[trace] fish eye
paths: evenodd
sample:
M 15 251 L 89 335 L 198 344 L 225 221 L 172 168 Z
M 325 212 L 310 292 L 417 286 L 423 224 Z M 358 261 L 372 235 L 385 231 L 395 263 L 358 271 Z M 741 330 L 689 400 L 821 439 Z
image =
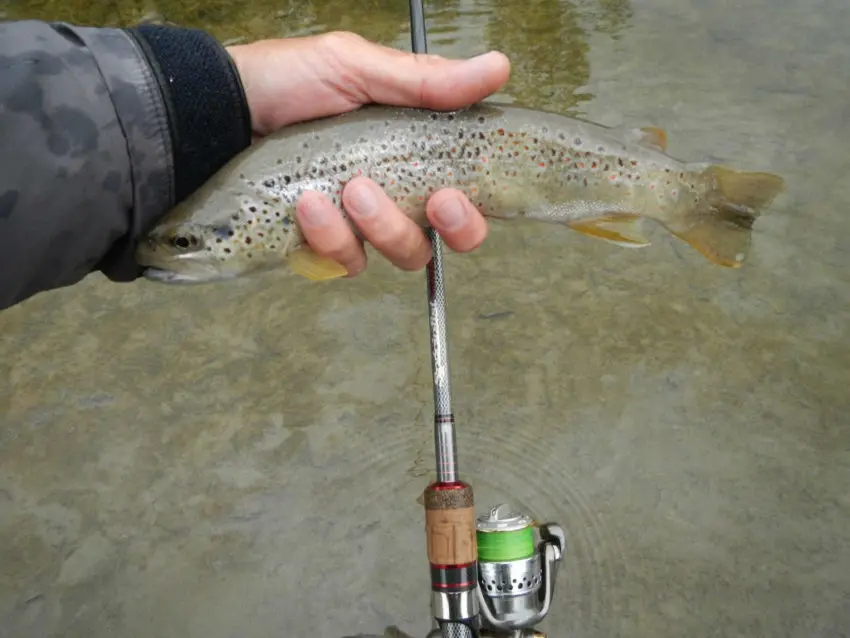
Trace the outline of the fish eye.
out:
M 177 248 L 183 250 L 199 245 L 199 239 L 194 234 L 176 234 L 171 238 L 171 243 Z

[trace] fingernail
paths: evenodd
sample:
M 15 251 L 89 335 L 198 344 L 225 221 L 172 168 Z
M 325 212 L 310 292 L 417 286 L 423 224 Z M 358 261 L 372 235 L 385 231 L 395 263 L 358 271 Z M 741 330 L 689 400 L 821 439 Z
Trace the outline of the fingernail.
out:
M 302 214 L 304 219 L 309 225 L 316 226 L 324 226 L 329 220 L 327 210 L 320 199 L 315 197 L 306 197 L 302 203 Z
M 438 206 L 434 212 L 435 217 L 440 226 L 445 230 L 453 230 L 461 226 L 466 218 L 467 212 L 462 202 L 458 198 L 454 197 L 445 200 Z
M 352 186 L 348 199 L 353 209 L 351 212 L 358 216 L 363 217 L 369 216 L 378 211 L 378 200 L 370 185 L 366 183 L 359 183 Z

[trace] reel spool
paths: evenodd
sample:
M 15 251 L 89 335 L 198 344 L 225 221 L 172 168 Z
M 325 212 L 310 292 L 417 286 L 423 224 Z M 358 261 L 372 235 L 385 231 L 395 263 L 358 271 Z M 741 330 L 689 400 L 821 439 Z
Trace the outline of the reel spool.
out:
M 558 568 L 566 546 L 565 533 L 559 525 L 549 523 L 538 526 L 540 541 L 535 548 L 535 523 L 527 516 L 508 510 L 505 503 L 492 508 L 489 513 L 477 519 L 476 532 L 478 551 L 478 600 L 483 636 L 510 636 L 514 638 L 545 637 L 533 628 L 544 619 L 550 610 Z

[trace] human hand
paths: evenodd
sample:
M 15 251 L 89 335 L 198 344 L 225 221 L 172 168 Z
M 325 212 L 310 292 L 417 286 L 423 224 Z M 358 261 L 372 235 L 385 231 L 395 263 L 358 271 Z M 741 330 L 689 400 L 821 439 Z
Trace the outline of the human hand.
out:
M 372 43 L 353 33 L 335 32 L 309 37 L 266 40 L 228 47 L 245 87 L 255 135 L 263 136 L 293 123 L 347 112 L 369 103 L 448 110 L 469 106 L 498 90 L 509 80 L 510 64 L 504 55 L 494 52 L 463 61 L 446 59 L 433 55 L 416 55 Z M 359 176 L 346 184 L 342 199 L 346 212 L 365 238 L 394 265 L 405 270 L 421 269 L 431 260 L 432 248 L 424 231 L 401 212 L 373 180 Z M 304 193 L 297 204 L 298 221 L 308 243 L 316 253 L 341 263 L 353 277 L 367 266 L 364 248 L 338 209 L 322 194 L 311 191 Z M 468 252 L 480 246 L 487 236 L 486 220 L 461 191 L 448 188 L 434 193 L 427 202 L 428 221 L 450 248 L 458 252 Z

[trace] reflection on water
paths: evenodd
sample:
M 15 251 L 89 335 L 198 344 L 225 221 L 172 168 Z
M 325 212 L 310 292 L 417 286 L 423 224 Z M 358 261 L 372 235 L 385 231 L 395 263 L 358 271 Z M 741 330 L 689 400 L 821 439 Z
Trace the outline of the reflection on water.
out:
M 625 26 L 629 13 L 629 0 L 608 0 L 602 3 L 593 0 L 502 0 L 493 4 L 492 13 L 485 26 L 485 38 L 489 47 L 503 51 L 512 60 L 513 72 L 508 90 L 525 105 L 567 112 L 578 103 L 593 98 L 585 89 L 590 76 L 589 47 L 588 38 L 593 31 L 615 34 Z
M 429 0 L 426 4 L 431 46 L 453 45 L 461 38 L 476 38 L 483 46 L 503 51 L 511 58 L 514 70 L 507 92 L 527 105 L 568 111 L 579 102 L 593 98 L 585 89 L 589 76 L 588 39 L 593 32 L 615 36 L 626 26 L 631 12 L 629 0 L 505 0 L 483 4 L 470 0 Z M 403 0 L 250 0 L 239 2 L 228 0 L 192 0 L 185 2 L 162 0 L 115 0 L 108 2 L 87 2 L 83 0 L 12 0 L 8 12 L 9 18 L 28 17 L 103 25 L 127 25 L 152 18 L 208 30 L 223 41 L 230 42 L 315 33 L 333 30 L 351 30 L 380 43 L 406 45 L 409 27 L 407 2 Z
M 173 23 L 207 30 L 223 41 L 246 40 L 307 34 L 332 30 L 355 30 L 365 37 L 384 43 L 391 41 L 408 26 L 407 3 L 394 0 L 331 0 L 320 2 L 305 0 L 252 0 L 236 2 L 232 0 L 190 0 L 186 2 L 163 0 L 116 0 L 105 2 L 87 2 L 83 0 L 12 0 L 7 11 L 8 18 L 28 17 L 98 25 L 128 25 L 153 17 Z
M 474 486 L 479 509 L 502 501 L 565 527 L 569 548 L 547 627 L 551 638 L 758 636 L 808 638 L 846 635 L 850 620 L 850 460 L 850 293 L 850 186 L 846 180 L 850 91 L 850 19 L 845 0 L 749 0 L 735 5 L 715 0 L 433 0 L 427 3 L 431 52 L 463 57 L 496 47 L 510 54 L 515 72 L 502 98 L 581 115 L 605 124 L 666 127 L 673 156 L 778 173 L 790 189 L 756 225 L 750 261 L 738 272 L 716 268 L 660 231 L 646 250 L 625 250 L 557 228 L 492 224 L 488 242 L 473 256 L 446 255 L 452 364 L 461 469 Z M 325 288 L 281 275 L 179 291 L 143 283 L 119 287 L 94 276 L 74 288 L 42 295 L 0 315 L 0 376 L 7 380 L 0 406 L 0 638 L 359 636 L 425 636 L 430 626 L 422 515 L 416 500 L 432 467 L 430 365 L 422 273 L 400 273 L 374 258 L 365 276 Z M 125 25 L 149 16 L 208 29 L 224 41 L 344 29 L 405 49 L 409 47 L 406 0 L 157 0 L 12 0 L 6 15 Z

